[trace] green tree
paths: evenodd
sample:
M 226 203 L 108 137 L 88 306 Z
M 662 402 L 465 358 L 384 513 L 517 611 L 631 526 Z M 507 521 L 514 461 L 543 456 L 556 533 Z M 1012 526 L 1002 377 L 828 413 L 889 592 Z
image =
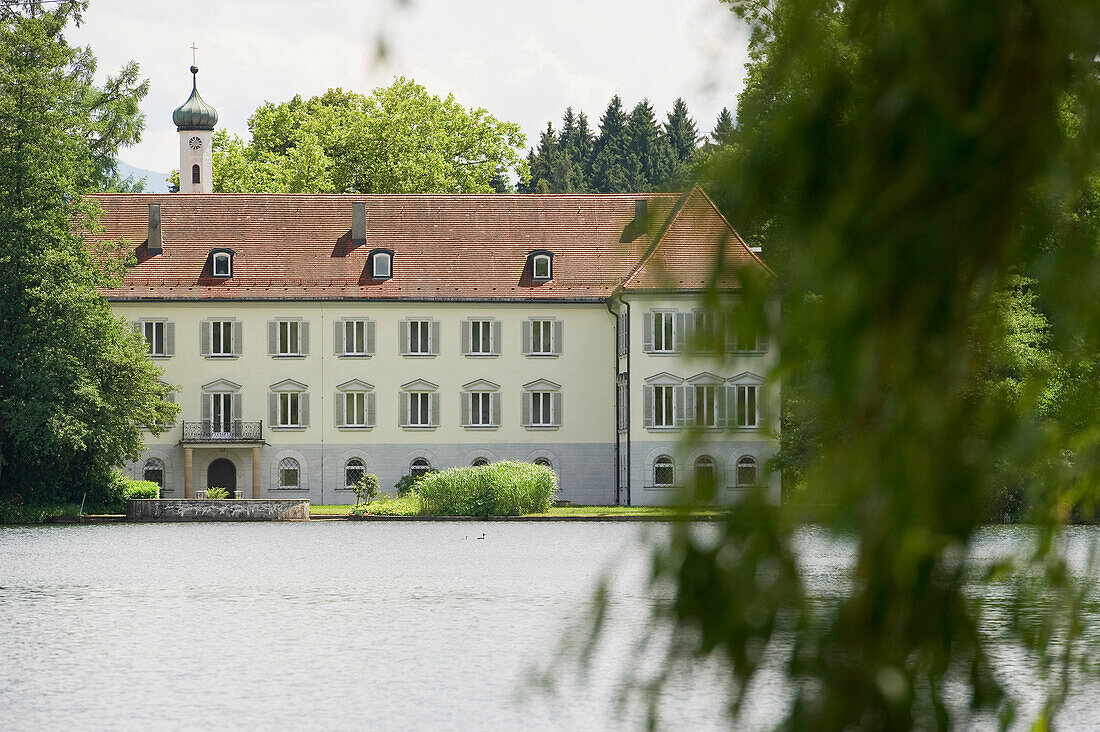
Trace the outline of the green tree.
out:
M 682 98 L 677 98 L 674 103 L 673 108 L 668 114 L 664 128 L 666 138 L 675 156 L 675 163 L 679 165 L 688 162 L 696 151 L 699 135 L 695 121 L 691 118 L 686 104 Z
M 81 22 L 85 2 L 28 2 L 0 7 L 0 223 L 0 391 L 0 498 L 21 495 L 29 502 L 79 497 L 86 489 L 91 497 L 106 488 L 112 469 L 126 459 L 137 459 L 143 446 L 141 426 L 169 422 L 179 409 L 165 400 L 167 389 L 159 380 L 163 372 L 148 359 L 143 339 L 113 314 L 96 288 L 110 285 L 120 272 L 118 253 L 108 245 L 90 250 L 72 229 L 95 228 L 99 208 L 81 194 L 104 188 L 117 178 L 115 163 L 118 147 L 136 141 L 143 124 L 137 105 L 148 89 L 133 62 L 99 88 L 92 83 L 95 61 L 90 49 L 70 47 L 63 36 L 67 24 Z
M 731 212 L 761 211 L 770 246 L 793 253 L 783 260 L 782 367 L 771 377 L 802 381 L 799 423 L 812 419 L 841 428 L 807 452 L 803 491 L 782 509 L 750 493 L 712 535 L 675 525 L 670 543 L 655 550 L 653 587 L 674 589 L 654 610 L 667 629 L 668 659 L 656 677 L 634 678 L 654 699 L 666 674 L 712 655 L 726 663 L 733 714 L 742 710 L 746 692 L 777 651 L 794 700 L 775 723 L 791 729 L 906 729 L 963 726 L 972 712 L 1019 724 L 1017 701 L 1006 696 L 990 656 L 990 634 L 1017 645 L 1045 683 L 1034 729 L 1051 727 L 1067 689 L 1069 670 L 1094 655 L 1080 619 L 1086 588 L 1075 579 L 1060 550 L 1061 528 L 1073 504 L 1095 505 L 1100 466 L 1100 405 L 1090 365 L 1100 351 L 1100 311 L 1092 294 L 1100 283 L 1100 225 L 1088 212 L 1100 166 L 1100 7 L 1092 0 L 1015 0 L 939 5 L 897 0 L 854 0 L 839 5 L 809 0 L 734 3 L 752 28 L 749 75 L 739 102 L 736 140 L 710 164 Z M 973 557 L 976 538 L 995 501 L 1006 469 L 1029 478 L 1027 518 L 1036 525 L 1035 551 L 986 566 Z M 834 600 L 812 596 L 796 557 L 795 531 L 811 515 L 826 533 L 855 543 L 846 594 Z M 1005 581 L 997 589 L 1013 595 L 1013 618 L 994 630 L 973 597 L 971 583 Z M 766 304 L 778 294 L 745 269 L 741 299 L 730 317 L 765 325 Z M 953 683 L 965 690 L 949 704 Z
M 528 167 L 520 154 L 525 140 L 517 124 L 497 120 L 482 108 L 465 109 L 451 95 L 441 99 L 410 79 L 398 78 L 390 86 L 374 90 L 369 97 L 337 88 L 305 101 L 299 95 L 284 104 L 265 103 L 249 118 L 250 143 L 222 133 L 214 138 L 214 190 L 221 192 L 306 192 L 433 193 L 490 192 L 503 189 L 503 179 L 510 173 L 525 181 Z
M 624 166 L 629 177 L 631 191 L 644 191 L 655 190 L 671 177 L 674 165 L 674 154 L 665 135 L 657 123 L 654 110 L 647 98 L 636 105 L 628 118 L 625 131 L 628 143 Z
M 733 118 L 728 108 L 723 107 L 717 119 L 715 126 L 710 135 L 711 139 L 715 145 L 725 145 L 732 141 L 736 130 Z
M 599 131 L 593 147 L 593 158 L 591 184 L 593 191 L 603 193 L 611 193 L 626 192 L 630 190 L 629 174 L 623 163 L 627 155 L 629 142 L 626 135 L 626 126 L 627 118 L 622 106 L 621 98 L 615 94 L 600 120 Z

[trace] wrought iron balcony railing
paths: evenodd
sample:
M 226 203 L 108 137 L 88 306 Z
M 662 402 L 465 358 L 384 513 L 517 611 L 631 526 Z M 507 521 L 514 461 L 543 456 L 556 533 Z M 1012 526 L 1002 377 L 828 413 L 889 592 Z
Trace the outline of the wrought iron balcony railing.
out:
M 181 442 L 207 443 L 214 442 L 263 442 L 262 422 L 258 421 L 253 422 L 236 420 L 226 424 L 216 424 L 211 421 L 183 421 Z

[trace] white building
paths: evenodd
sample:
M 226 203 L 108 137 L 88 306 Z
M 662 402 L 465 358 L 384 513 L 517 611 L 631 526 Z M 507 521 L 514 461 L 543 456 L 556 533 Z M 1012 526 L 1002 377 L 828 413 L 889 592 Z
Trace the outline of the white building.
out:
M 408 472 L 504 459 L 547 462 L 559 475 L 563 499 L 586 504 L 659 504 L 673 499 L 676 487 L 700 481 L 718 502 L 732 501 L 747 487 L 765 482 L 774 501 L 779 499 L 779 478 L 763 470 L 777 449 L 779 385 L 764 380 L 779 358 L 774 344 L 726 331 L 717 316 L 700 312 L 700 295 L 712 283 L 729 303 L 737 302 L 739 267 L 767 270 L 698 187 L 685 194 L 589 195 L 355 195 L 211 194 L 209 131 L 217 117 L 196 107 L 196 90 L 174 118 L 180 127 L 181 171 L 193 170 L 199 193 L 98 195 L 105 230 L 97 237 L 129 240 L 138 261 L 118 288 L 103 292 L 117 312 L 144 334 L 182 409 L 180 420 L 149 443 L 130 474 L 161 481 L 165 497 L 190 497 L 212 485 L 238 490 L 246 497 L 309 497 L 315 504 L 353 501 L 348 486 L 364 471 L 376 474 L 386 490 Z M 712 265 L 721 253 L 727 267 L 713 284 Z M 712 329 L 719 338 L 696 343 L 690 335 Z

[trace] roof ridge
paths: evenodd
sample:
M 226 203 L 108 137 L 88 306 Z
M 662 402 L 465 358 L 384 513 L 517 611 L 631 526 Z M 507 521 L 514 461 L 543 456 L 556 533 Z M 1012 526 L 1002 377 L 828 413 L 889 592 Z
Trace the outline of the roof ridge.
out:
M 694 183 L 692 190 L 698 188 L 704 199 L 734 235 L 739 243 L 744 247 L 749 255 L 765 268 L 766 271 L 774 277 L 775 273 L 752 248 L 747 244 L 710 197 L 705 192 L 698 183 Z
M 643 255 L 638 262 L 616 287 L 612 294 L 614 295 L 627 286 L 632 279 L 636 276 L 650 259 L 663 241 L 665 236 L 681 213 L 686 205 L 687 200 L 694 191 L 694 187 L 683 194 L 671 212 L 663 227 L 654 238 L 648 249 Z

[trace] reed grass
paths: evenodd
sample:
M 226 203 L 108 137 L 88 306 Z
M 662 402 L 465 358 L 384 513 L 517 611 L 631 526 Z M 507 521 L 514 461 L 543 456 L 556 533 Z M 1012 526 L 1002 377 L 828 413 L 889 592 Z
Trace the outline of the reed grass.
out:
M 489 465 L 453 468 L 424 476 L 414 489 L 420 501 L 419 514 L 441 516 L 510 516 L 545 512 L 549 510 L 558 487 L 557 477 L 551 468 L 523 462 L 501 461 Z

